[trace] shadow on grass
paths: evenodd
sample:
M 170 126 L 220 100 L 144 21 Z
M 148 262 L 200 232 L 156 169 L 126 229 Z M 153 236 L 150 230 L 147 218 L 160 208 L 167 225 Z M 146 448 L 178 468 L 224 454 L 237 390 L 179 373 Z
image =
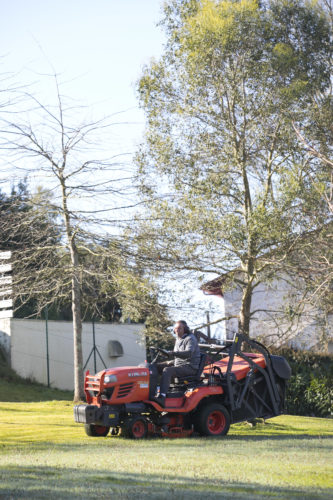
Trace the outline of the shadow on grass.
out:
M 152 449 L 158 449 L 162 445 L 166 448 L 172 448 L 173 452 L 177 454 L 177 449 L 182 449 L 186 448 L 189 452 L 195 452 L 198 448 L 207 445 L 214 447 L 218 445 L 224 446 L 228 443 L 258 444 L 261 443 L 266 447 L 274 443 L 280 443 L 287 447 L 296 441 L 303 441 L 308 444 L 301 444 L 310 448 L 319 448 L 319 441 L 333 447 L 333 436 L 325 435 L 292 434 L 276 435 L 258 435 L 250 436 L 242 435 L 238 436 L 236 435 L 219 438 L 196 436 L 189 438 L 183 438 L 176 439 L 162 438 L 155 436 L 147 438 L 144 441 L 127 439 L 120 436 L 112 436 L 91 438 L 87 436 L 82 431 L 82 439 L 78 442 L 77 437 L 66 442 L 44 441 L 22 441 L 19 436 L 17 438 L 11 437 L 10 441 L 0 445 L 0 450 L 7 450 L 9 454 L 15 450 L 23 451 L 29 447 L 29 452 L 38 452 L 52 449 L 55 452 L 71 452 L 75 453 L 84 450 L 88 447 L 91 453 L 110 447 L 110 452 L 118 448 L 123 450 L 127 447 L 134 449 L 138 449 L 138 453 Z
M 199 479 L 180 475 L 176 476 L 151 474 L 123 473 L 117 473 L 106 469 L 102 470 L 38 466 L 8 466 L 1 470 L 0 497 L 13 499 L 20 498 L 48 499 L 69 498 L 73 499 L 92 498 L 110 498 L 114 499 L 149 498 L 163 499 L 177 498 L 177 500 L 200 499 L 204 496 L 208 499 L 218 498 L 229 499 L 268 499 L 275 498 L 323 500 L 332 498 L 332 490 L 328 489 L 309 488 L 300 489 L 289 487 L 274 487 L 259 483 L 227 482 L 220 479 Z
M 263 433 L 255 435 L 229 435 L 226 440 L 239 441 L 249 441 L 254 442 L 267 440 L 274 441 L 297 440 L 308 440 L 329 439 L 333 439 L 333 435 L 323 433 L 322 435 L 311 434 L 301 433 L 295 433 L 290 432 L 282 434 L 277 435 L 273 434 L 268 434 Z M 212 439 L 211 437 L 207 439 Z

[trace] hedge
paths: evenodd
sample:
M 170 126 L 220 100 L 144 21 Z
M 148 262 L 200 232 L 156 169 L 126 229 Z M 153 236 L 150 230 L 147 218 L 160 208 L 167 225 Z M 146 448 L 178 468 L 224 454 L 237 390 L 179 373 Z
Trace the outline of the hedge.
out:
M 290 365 L 292 370 L 292 376 L 287 386 L 286 401 L 286 413 L 294 415 L 325 417 L 333 417 L 333 355 L 315 353 L 311 351 L 298 351 L 291 349 L 284 348 L 282 349 L 276 349 L 271 352 L 285 357 Z

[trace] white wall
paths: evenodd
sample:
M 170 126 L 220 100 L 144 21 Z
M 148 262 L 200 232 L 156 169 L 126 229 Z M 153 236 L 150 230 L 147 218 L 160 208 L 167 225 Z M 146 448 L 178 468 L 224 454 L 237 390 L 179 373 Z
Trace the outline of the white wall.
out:
M 297 287 L 290 285 L 287 280 L 279 279 L 269 283 L 260 283 L 254 290 L 251 306 L 251 312 L 257 311 L 251 320 L 250 329 L 250 334 L 252 338 L 261 337 L 267 345 L 280 345 L 286 342 L 290 345 L 299 349 L 309 349 L 319 345 L 323 335 L 333 338 L 333 315 L 329 316 L 325 326 L 318 321 L 319 310 L 306 305 L 301 316 L 288 316 L 288 308 L 291 312 L 299 297 L 297 293 L 297 289 L 302 293 L 302 283 Z M 224 291 L 224 306 L 226 315 L 237 315 L 239 312 L 242 294 L 240 288 L 236 287 L 232 289 Z M 238 331 L 238 319 L 234 318 L 226 322 L 227 336 Z
M 11 366 L 18 374 L 25 378 L 31 377 L 40 383 L 47 384 L 46 327 L 46 322 L 41 320 L 32 320 L 9 319 L 0 321 L 0 335 L 3 339 L 10 338 L 10 348 Z M 143 325 L 127 324 L 107 324 L 97 323 L 95 327 L 95 337 L 96 345 L 107 367 L 120 366 L 136 366 L 144 361 L 146 356 L 145 346 L 140 333 L 143 329 Z M 49 370 L 50 384 L 53 387 L 72 390 L 74 386 L 73 379 L 73 335 L 71 322 L 48 321 Z M 92 323 L 84 323 L 82 332 L 83 356 L 85 364 L 93 347 L 93 334 Z M 109 340 L 117 340 L 122 344 L 124 355 L 118 358 L 110 358 L 108 352 L 108 344 Z M 96 351 L 96 372 L 101 370 L 105 367 Z M 92 354 L 86 368 L 94 373 L 94 355 Z

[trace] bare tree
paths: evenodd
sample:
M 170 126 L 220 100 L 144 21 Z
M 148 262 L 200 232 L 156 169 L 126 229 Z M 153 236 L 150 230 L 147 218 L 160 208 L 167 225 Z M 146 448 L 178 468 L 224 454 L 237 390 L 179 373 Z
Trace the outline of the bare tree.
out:
M 132 174 L 125 162 L 125 155 L 117 154 L 110 157 L 105 152 L 105 145 L 110 138 L 112 128 L 116 125 L 114 116 L 96 120 L 84 118 L 87 109 L 74 105 L 61 94 L 57 76 L 53 75 L 56 92 L 56 102 L 54 106 L 45 104 L 31 93 L 24 93 L 25 110 L 19 114 L 2 117 L 2 147 L 9 154 L 7 168 L 14 168 L 16 177 L 28 174 L 30 182 L 47 186 L 43 196 L 35 196 L 31 201 L 33 209 L 18 221 L 21 225 L 28 224 L 31 229 L 31 219 L 52 213 L 57 223 L 58 241 L 40 240 L 37 235 L 30 247 L 20 258 L 20 266 L 26 269 L 17 285 L 22 297 L 37 296 L 43 297 L 43 304 L 71 290 L 74 348 L 74 399 L 78 400 L 83 397 L 82 316 L 82 277 L 97 274 L 91 263 L 85 267 L 83 255 L 121 257 L 122 248 L 120 243 L 116 245 L 109 245 L 110 234 L 116 235 L 121 225 L 124 210 L 134 205 L 131 190 Z M 40 276 L 34 275 L 32 280 L 26 280 L 32 257 L 44 254 L 45 265 L 35 266 Z M 110 274 L 110 267 L 106 264 L 103 274 Z M 39 284 L 34 287 L 32 281 Z

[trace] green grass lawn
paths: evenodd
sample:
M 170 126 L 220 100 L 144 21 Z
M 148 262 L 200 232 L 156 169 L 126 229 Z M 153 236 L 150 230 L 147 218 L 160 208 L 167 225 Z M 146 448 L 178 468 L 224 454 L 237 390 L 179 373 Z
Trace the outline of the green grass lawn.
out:
M 3 381 L 0 385 L 0 499 L 42 498 L 55 499 L 79 498 L 132 499 L 152 498 L 199 499 L 203 498 L 264 499 L 328 499 L 333 497 L 333 420 L 290 416 L 281 416 L 252 428 L 245 424 L 233 425 L 226 437 L 218 439 L 193 437 L 185 439 L 168 439 L 152 438 L 141 441 L 132 441 L 121 437 L 91 438 L 86 436 L 82 426 L 74 422 L 72 404 L 69 393 L 45 390 L 39 386 L 27 386 L 21 394 L 21 403 L 12 396 L 11 384 Z M 53 399 L 62 396 L 67 399 L 47 401 L 48 397 Z

